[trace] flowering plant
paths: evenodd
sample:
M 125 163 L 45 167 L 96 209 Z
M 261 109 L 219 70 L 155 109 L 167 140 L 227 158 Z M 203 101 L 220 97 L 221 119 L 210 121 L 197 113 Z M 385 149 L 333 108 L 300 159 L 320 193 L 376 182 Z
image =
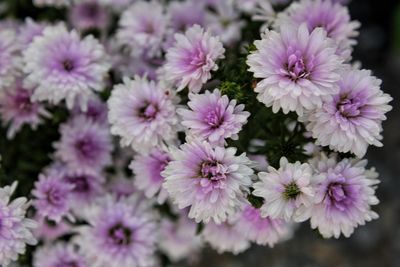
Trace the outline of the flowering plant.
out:
M 321 0 L 279 1 L 245 0 L 170 1 L 98 0 L 35 0 L 23 2 L 6 1 L 0 11 L 9 16 L 25 12 L 22 20 L 8 18 L 0 22 L 0 102 L 2 163 L 0 182 L 0 265 L 47 267 L 73 266 L 86 267 L 144 267 L 167 266 L 170 262 L 193 261 L 204 246 L 209 246 L 219 252 L 241 253 L 253 244 L 273 246 L 292 237 L 298 223 L 307 223 L 324 238 L 350 237 L 357 227 L 379 217 L 372 207 L 380 202 L 375 195 L 379 174 L 363 159 L 369 146 L 382 146 L 382 123 L 386 118 L 392 98 L 380 89 L 380 80 L 351 60 L 360 23 L 351 20 L 345 1 Z

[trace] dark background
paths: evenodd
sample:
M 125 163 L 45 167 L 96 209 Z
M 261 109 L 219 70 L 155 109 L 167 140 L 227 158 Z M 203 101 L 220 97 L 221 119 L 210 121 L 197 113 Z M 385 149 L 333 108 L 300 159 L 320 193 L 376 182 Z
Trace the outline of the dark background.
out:
M 379 213 L 380 218 L 356 229 L 355 233 L 349 239 L 341 238 L 337 240 L 325 240 L 320 237 L 309 227 L 308 223 L 303 223 L 296 232 L 293 239 L 277 245 L 273 248 L 254 246 L 249 250 L 237 256 L 229 254 L 219 255 L 210 250 L 206 250 L 197 266 L 239 267 L 244 266 L 292 267 L 359 267 L 395 267 L 400 266 L 400 180 L 399 174 L 400 170 L 400 112 L 398 108 L 400 96 L 400 1 L 380 0 L 353 0 L 349 5 L 352 18 L 361 22 L 359 41 L 353 55 L 354 60 L 361 61 L 362 67 L 373 71 L 374 75 L 383 80 L 382 89 L 395 99 L 391 102 L 393 109 L 388 115 L 388 119 L 384 124 L 384 148 L 369 148 L 367 156 L 370 166 L 375 166 L 379 173 L 381 181 L 377 193 L 381 203 L 373 208 Z

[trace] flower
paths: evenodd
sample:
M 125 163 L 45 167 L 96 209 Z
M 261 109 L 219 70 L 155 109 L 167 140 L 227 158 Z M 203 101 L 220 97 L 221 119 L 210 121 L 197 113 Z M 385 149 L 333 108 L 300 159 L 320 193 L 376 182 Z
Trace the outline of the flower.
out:
M 371 76 L 371 72 L 367 70 L 348 69 L 342 72 L 341 78 L 338 84 L 340 91 L 334 96 L 332 100 L 324 102 L 323 106 L 311 112 L 305 116 L 306 126 L 307 130 L 311 132 L 313 137 L 317 139 L 316 144 L 324 146 L 328 146 L 332 149 L 341 152 L 351 152 L 360 158 L 364 156 L 369 145 L 382 146 L 381 139 L 382 123 L 386 118 L 385 113 L 393 108 L 388 104 L 392 99 L 389 95 L 384 93 L 380 90 L 381 80 Z
M 220 147 L 213 147 L 208 143 L 204 141 L 193 140 L 182 145 L 179 149 L 175 149 L 171 151 L 171 156 L 172 160 L 161 174 L 165 177 L 164 187 L 168 192 L 170 197 L 173 201 L 181 209 L 190 207 L 189 218 L 193 218 L 198 222 L 202 221 L 208 223 L 211 219 L 218 224 L 227 220 L 228 216 L 234 214 L 244 200 L 244 194 L 252 183 L 251 178 L 253 171 L 250 167 L 251 161 L 243 154 L 235 156 L 237 149 L 232 147 L 228 148 Z
M 273 219 L 269 217 L 262 217 L 261 214 L 260 209 L 255 208 L 248 204 L 244 208 L 240 216 L 236 222 L 235 226 L 239 232 L 241 232 L 245 237 L 251 241 L 253 241 L 259 245 L 264 245 L 268 244 L 271 248 L 277 243 L 281 241 L 285 240 L 291 237 L 292 233 L 291 225 L 281 219 Z
M 351 47 L 357 43 L 355 39 L 358 35 L 357 29 L 360 25 L 360 23 L 356 21 L 350 21 L 349 9 L 333 1 L 317 0 L 302 0 L 298 2 L 294 2 L 283 12 L 279 13 L 275 27 L 279 28 L 287 24 L 299 25 L 303 23 L 307 23 L 307 27 L 310 32 L 318 27 L 322 27 L 327 32 L 327 36 L 333 39 L 338 44 L 338 54 L 342 55 L 346 58 L 350 58 L 351 52 Z
M 0 30 L 0 90 L 11 86 L 14 82 L 20 71 L 21 65 L 21 58 L 19 54 L 20 48 L 16 33 L 15 31 L 11 29 L 7 28 Z
M 139 190 L 143 191 L 147 198 L 151 198 L 157 195 L 158 203 L 164 203 L 168 196 L 167 192 L 165 190 L 162 186 L 164 179 L 161 175 L 161 173 L 169 162 L 170 161 L 170 157 L 168 153 L 157 148 L 152 150 L 149 154 L 143 155 L 138 154 L 131 163 L 129 167 L 135 175 L 135 185 Z
M 194 25 L 187 30 L 184 34 L 177 33 L 175 36 L 176 41 L 172 47 L 167 50 L 166 59 L 166 63 L 163 70 L 165 78 L 168 82 L 172 82 L 178 86 L 178 92 L 188 86 L 189 90 L 193 92 L 199 92 L 203 84 L 207 82 L 211 77 L 211 71 L 215 71 L 219 68 L 216 62 L 219 59 L 224 58 L 224 52 L 225 50 L 217 37 L 212 37 L 208 31 L 205 32 L 199 25 Z
M 68 183 L 63 180 L 61 174 L 55 171 L 51 171 L 47 174 L 40 174 L 39 179 L 35 184 L 32 194 L 35 198 L 33 201 L 33 204 L 37 211 L 40 216 L 59 223 L 63 217 L 67 217 L 71 220 L 74 220 L 70 212 L 71 204 L 71 194 L 70 194 L 73 189 L 73 185 Z
M 98 200 L 86 214 L 89 225 L 83 226 L 77 229 L 80 234 L 76 238 L 76 242 L 92 267 L 108 267 L 131 266 L 143 267 L 148 266 L 153 266 L 156 260 L 155 253 L 155 245 L 158 226 L 156 222 L 157 216 L 151 211 L 151 207 L 149 203 L 139 199 L 137 195 L 127 198 L 122 198 L 117 200 L 109 195 Z
M 254 90 L 258 93 L 258 99 L 268 107 L 272 107 L 274 114 L 281 109 L 285 114 L 292 110 L 298 113 L 296 114 L 302 115 L 304 109 L 309 110 L 322 105 L 322 101 L 334 94 L 338 91 L 336 83 L 340 79 L 339 72 L 342 66 L 342 60 L 335 53 L 336 46 L 333 41 L 326 36 L 326 32 L 322 28 L 317 28 L 309 32 L 305 23 L 298 28 L 289 26 L 281 27 L 281 33 L 273 31 L 266 31 L 262 40 L 255 41 L 256 51 L 252 53 L 248 56 L 247 63 L 250 66 L 249 71 L 254 72 L 254 76 L 261 79 Z
M 171 221 L 170 219 L 166 218 L 161 221 L 160 230 L 159 246 L 161 251 L 165 253 L 172 262 L 177 262 L 185 258 L 190 258 L 200 250 L 202 243 L 202 241 L 199 235 L 197 235 L 197 224 L 191 220 L 188 219 L 185 214 L 175 222 Z
M 92 120 L 98 124 L 107 125 L 108 121 L 107 116 L 108 109 L 107 108 L 107 104 L 100 100 L 99 97 L 95 96 L 94 97 L 89 99 L 87 103 L 87 110 L 84 112 L 77 106 L 76 105 L 72 111 L 72 115 L 75 117 L 79 117 L 77 116 L 83 115 L 87 118 Z
M 238 134 L 244 124 L 247 123 L 247 119 L 250 115 L 250 113 L 244 110 L 244 104 L 236 105 L 236 100 L 231 100 L 225 95 L 221 96 L 220 90 L 216 89 L 212 92 L 207 91 L 203 94 L 189 94 L 189 100 L 188 105 L 190 109 L 184 108 L 177 109 L 178 114 L 182 116 L 182 125 L 189 129 L 190 134 L 204 140 L 206 140 L 213 144 L 223 145 L 226 138 L 238 139 Z
M 32 245 L 36 245 L 37 241 L 32 234 L 33 229 L 37 227 L 36 222 L 25 217 L 27 209 L 30 205 L 25 197 L 21 197 L 11 200 L 11 196 L 17 187 L 17 182 L 15 182 L 10 186 L 6 186 L 0 189 L 0 265 L 6 267 L 10 264 L 11 261 L 16 261 L 19 254 L 25 254 L 26 244 Z
M 48 118 L 52 115 L 45 109 L 43 105 L 39 103 L 31 102 L 32 90 L 27 89 L 23 87 L 21 79 L 16 79 L 12 87 L 5 88 L 0 94 L 0 114 L 2 119 L 5 124 L 9 124 L 9 128 L 7 132 L 7 138 L 12 139 L 15 135 L 22 127 L 23 125 L 27 124 L 31 126 L 31 128 L 36 129 L 38 125 L 42 123 L 42 118 Z
M 297 222 L 305 221 L 310 216 L 309 212 L 304 212 L 313 204 L 314 191 L 312 184 L 312 177 L 313 173 L 310 165 L 306 163 L 301 164 L 300 162 L 290 163 L 288 161 L 284 156 L 280 160 L 280 168 L 276 169 L 271 166 L 268 167 L 268 172 L 260 172 L 258 175 L 261 180 L 253 184 L 254 189 L 253 194 L 264 199 L 264 204 L 260 207 L 262 217 L 266 217 L 268 216 L 273 219 L 283 219 L 287 221 L 293 220 Z
M 119 23 L 119 28 L 117 31 L 117 38 L 120 44 L 130 48 L 131 54 L 136 57 L 143 55 L 150 57 L 159 56 L 161 51 L 160 49 L 167 29 L 168 22 L 168 18 L 165 13 L 163 6 L 156 1 L 145 2 L 143 1 L 137 1 L 122 13 Z
M 311 209 L 312 213 L 311 218 L 311 227 L 318 230 L 324 238 L 328 238 L 333 237 L 338 238 L 342 233 L 345 237 L 349 237 L 357 226 L 363 225 L 367 222 L 378 218 L 378 214 L 371 210 L 371 206 L 380 203 L 375 194 L 376 185 L 379 183 L 378 176 L 374 168 L 366 170 L 367 160 L 345 159 L 339 161 L 333 156 L 328 157 L 323 154 L 321 156 L 312 160 L 311 163 L 315 168 L 317 173 L 315 184 L 316 188 L 315 203 Z
M 197 1 L 171 1 L 168 6 L 168 11 L 169 17 L 171 21 L 171 26 L 175 32 L 184 31 L 188 28 L 196 24 L 204 27 L 206 10 L 205 11 L 204 3 Z
M 46 27 L 41 36 L 37 36 L 24 52 L 24 71 L 27 75 L 25 82 L 29 88 L 35 88 L 32 99 L 41 101 L 46 100 L 57 105 L 61 100 L 65 99 L 69 109 L 73 108 L 75 102 L 79 102 L 81 109 L 86 110 L 87 100 L 93 93 L 93 91 L 101 91 L 105 85 L 104 80 L 110 67 L 108 60 L 103 47 L 94 37 L 90 35 L 81 40 L 78 33 L 75 31 L 68 32 L 64 25 L 60 24 L 59 25 Z
M 121 142 L 121 146 L 130 146 L 136 151 L 146 152 L 163 141 L 170 142 L 176 138 L 176 126 L 178 122 L 174 105 L 170 92 L 162 87 L 161 84 L 157 84 L 153 81 L 149 81 L 145 78 L 135 77 L 135 80 L 124 78 L 124 84 L 116 85 L 113 90 L 111 96 L 108 101 L 109 113 L 109 121 L 111 125 L 111 133 L 122 137 Z
M 110 14 L 105 6 L 101 5 L 98 0 L 78 0 L 72 7 L 69 12 L 69 19 L 71 23 L 75 28 L 79 30 L 102 29 L 106 29 L 110 23 Z
M 52 243 L 45 245 L 41 247 L 35 251 L 33 263 L 33 267 L 67 267 L 71 266 L 78 267 L 87 267 L 89 266 L 87 262 L 82 255 L 78 252 L 77 248 L 70 244 L 58 242 L 57 244 Z
M 54 146 L 56 149 L 55 155 L 69 166 L 69 168 L 80 170 L 99 170 L 111 163 L 112 142 L 108 127 L 97 123 L 83 116 L 79 116 L 65 123 L 60 126 L 61 140 L 55 143 Z
M 231 252 L 236 255 L 246 250 L 250 247 L 250 243 L 247 238 L 243 234 L 243 232 L 236 227 L 234 223 L 230 222 L 224 222 L 220 224 L 216 224 L 212 222 L 205 225 L 203 230 L 201 234 L 202 238 L 214 249 L 217 250 L 218 253 Z

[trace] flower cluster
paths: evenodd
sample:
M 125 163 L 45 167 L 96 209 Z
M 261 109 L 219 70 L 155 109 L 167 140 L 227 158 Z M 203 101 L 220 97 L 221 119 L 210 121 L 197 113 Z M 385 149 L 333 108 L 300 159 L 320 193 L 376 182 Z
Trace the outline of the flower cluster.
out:
M 35 9 L 59 12 L 66 21 L 24 19 L 20 22 L 5 24 L 0 31 L 0 125 L 7 129 L 7 138 L 28 145 L 39 142 L 40 157 L 35 157 L 33 169 L 22 164 L 30 149 L 20 150 L 21 164 L 29 170 L 28 189 L 20 192 L 32 196 L 32 210 L 25 197 L 10 199 L 17 184 L 0 188 L 0 266 L 7 266 L 25 252 L 26 245 L 41 244 L 23 266 L 46 267 L 72 266 L 81 267 L 154 267 L 186 260 L 195 261 L 205 244 L 219 252 L 241 253 L 255 244 L 271 247 L 292 237 L 297 224 L 307 222 L 325 238 L 349 237 L 357 227 L 379 217 L 371 207 L 379 203 L 375 191 L 379 182 L 377 173 L 363 158 L 369 145 L 382 146 L 382 124 L 391 108 L 389 104 L 392 98 L 381 90 L 381 80 L 353 64 L 351 56 L 361 24 L 351 20 L 347 7 L 334 0 L 272 1 L 250 0 L 207 1 L 59 0 L 34 0 Z

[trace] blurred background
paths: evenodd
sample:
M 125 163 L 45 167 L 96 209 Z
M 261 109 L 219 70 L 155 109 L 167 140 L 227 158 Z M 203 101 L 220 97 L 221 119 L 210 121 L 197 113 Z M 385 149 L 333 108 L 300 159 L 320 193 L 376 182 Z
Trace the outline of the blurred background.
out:
M 391 94 L 394 99 L 391 103 L 393 109 L 388 115 L 388 119 L 384 124 L 384 148 L 369 148 L 367 158 L 371 166 L 375 166 L 380 174 L 381 183 L 377 192 L 379 198 L 381 202 L 375 209 L 381 218 L 358 228 L 350 238 L 341 238 L 337 240 L 324 240 L 311 230 L 306 223 L 300 226 L 293 239 L 276 245 L 273 249 L 259 246 L 254 246 L 249 250 L 238 256 L 227 254 L 219 255 L 210 250 L 206 250 L 199 263 L 190 266 L 199 266 L 240 267 L 244 266 L 293 267 L 396 267 L 400 266 L 400 179 L 399 175 L 400 171 L 400 111 L 399 106 L 400 102 L 400 0 L 352 0 L 349 5 L 350 12 L 352 18 L 361 22 L 360 35 L 353 56 L 354 60 L 362 62 L 362 67 L 373 71 L 374 75 L 383 80 L 383 90 L 387 93 Z

